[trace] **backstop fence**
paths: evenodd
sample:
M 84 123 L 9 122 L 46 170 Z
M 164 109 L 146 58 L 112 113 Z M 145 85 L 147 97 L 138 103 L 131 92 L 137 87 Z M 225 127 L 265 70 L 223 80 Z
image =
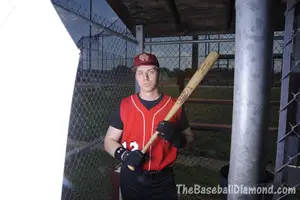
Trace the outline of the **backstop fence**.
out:
M 67 3 L 63 4 L 56 0 L 52 1 L 69 30 L 75 32 L 73 37 L 81 51 L 73 97 L 72 107 L 70 117 L 68 140 L 66 152 L 65 168 L 62 199 L 111 199 L 113 191 L 111 172 L 118 163 L 103 150 L 103 140 L 110 122 L 111 116 L 121 99 L 135 92 L 135 86 L 134 75 L 130 70 L 136 50 L 136 42 L 133 35 L 101 17 L 93 16 L 88 16 L 88 12 L 82 10 L 74 3 Z M 213 187 L 227 180 L 230 149 L 230 126 L 232 118 L 233 77 L 234 73 L 234 59 L 235 50 L 234 35 L 229 34 L 225 35 L 209 35 L 160 38 L 145 38 L 145 51 L 156 54 L 161 66 L 160 89 L 170 95 L 176 98 L 197 67 L 210 51 L 216 51 L 220 53 L 220 58 L 195 92 L 184 106 L 194 130 L 196 140 L 191 149 L 179 153 L 175 169 L 177 183 L 189 186 L 196 184 Z M 279 119 L 279 105 L 280 95 L 283 91 L 284 83 L 281 79 L 282 74 L 284 41 L 283 32 L 274 32 L 273 57 L 274 70 L 272 96 L 272 105 L 274 105 L 270 111 L 270 135 L 268 132 L 268 146 L 267 159 L 269 163 L 266 167 L 266 180 L 269 182 L 273 180 L 272 172 L 276 161 L 276 152 L 277 130 Z M 208 199 L 217 199 L 218 195 L 206 195 Z M 197 199 L 196 195 L 184 195 L 188 199 Z M 80 33 L 84 28 L 92 31 L 85 33 Z M 299 101 L 294 94 L 294 101 Z
M 275 174 L 274 184 L 275 188 L 284 187 L 297 188 L 297 193 L 295 194 L 284 193 L 275 195 L 273 199 L 299 199 L 300 195 L 299 189 L 300 185 L 300 177 L 299 158 L 300 152 L 299 148 L 300 128 L 300 35 L 299 37 L 300 29 L 300 2 L 295 0 L 287 0 L 287 8 L 285 14 L 285 20 L 284 43 L 282 47 L 283 51 L 283 59 L 281 83 L 281 90 L 279 114 L 278 135 L 277 143 Z
M 136 44 L 135 38 L 124 29 L 120 28 L 115 21 L 110 22 L 104 18 L 94 15 L 89 17 L 89 12 L 73 1 L 65 1 L 52 0 L 53 4 L 64 24 L 80 50 L 80 57 L 74 89 L 69 125 L 69 129 L 65 163 L 62 199 L 78 199 L 82 200 L 101 199 L 110 199 L 112 192 L 112 186 L 109 173 L 110 169 L 117 164 L 103 149 L 103 141 L 105 134 L 110 122 L 111 115 L 122 98 L 135 92 L 135 84 L 133 75 L 128 67 L 132 65 Z

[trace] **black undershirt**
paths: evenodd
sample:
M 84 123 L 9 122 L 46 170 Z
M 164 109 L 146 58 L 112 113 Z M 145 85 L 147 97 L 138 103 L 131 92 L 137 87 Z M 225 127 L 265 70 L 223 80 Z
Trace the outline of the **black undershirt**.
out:
M 112 116 L 111 123 L 110 125 L 115 128 L 122 130 L 123 130 L 123 123 L 120 116 L 120 104 L 116 109 Z M 182 110 L 180 118 L 177 125 L 180 132 L 181 131 L 187 129 L 189 126 L 189 122 L 188 122 L 186 114 L 184 109 L 182 106 Z M 151 101 L 142 100 L 138 94 L 139 99 L 144 106 L 149 110 L 158 104 L 163 99 L 164 95 L 162 94 L 157 100 Z

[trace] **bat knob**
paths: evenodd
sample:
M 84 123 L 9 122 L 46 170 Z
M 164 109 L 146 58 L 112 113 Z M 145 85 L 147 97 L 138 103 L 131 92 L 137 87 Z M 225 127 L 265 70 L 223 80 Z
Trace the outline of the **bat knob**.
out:
M 134 171 L 136 169 L 132 166 L 128 165 L 127 167 L 132 171 Z

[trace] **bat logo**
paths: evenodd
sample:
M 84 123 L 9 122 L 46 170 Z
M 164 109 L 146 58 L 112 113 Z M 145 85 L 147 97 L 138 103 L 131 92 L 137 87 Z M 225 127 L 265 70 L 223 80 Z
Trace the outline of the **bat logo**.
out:
M 189 96 L 190 95 L 190 91 L 193 89 L 189 87 L 186 87 L 182 92 L 177 101 L 178 104 L 180 104 L 186 101 L 186 100 Z

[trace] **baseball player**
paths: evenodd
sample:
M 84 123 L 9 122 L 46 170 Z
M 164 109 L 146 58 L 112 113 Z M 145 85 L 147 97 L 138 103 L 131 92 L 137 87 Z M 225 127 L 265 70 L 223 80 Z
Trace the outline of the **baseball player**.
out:
M 178 150 L 188 147 L 193 140 L 193 136 L 184 110 L 181 107 L 174 116 L 168 121 L 163 120 L 172 107 L 176 100 L 166 94 L 160 93 L 158 89 L 159 71 L 159 63 L 155 55 L 147 53 L 143 53 L 135 56 L 134 60 L 133 69 L 135 73 L 136 80 L 140 88 L 140 92 L 129 96 L 123 99 L 113 115 L 104 142 L 104 148 L 109 154 L 121 162 L 120 181 L 121 192 L 123 200 L 135 200 L 139 199 L 154 200 L 177 200 L 177 190 L 174 178 L 173 165 L 177 156 Z M 156 130 L 160 133 L 154 142 L 148 149 L 144 155 L 141 151 Z M 127 166 L 133 166 L 135 170 L 130 170 Z

